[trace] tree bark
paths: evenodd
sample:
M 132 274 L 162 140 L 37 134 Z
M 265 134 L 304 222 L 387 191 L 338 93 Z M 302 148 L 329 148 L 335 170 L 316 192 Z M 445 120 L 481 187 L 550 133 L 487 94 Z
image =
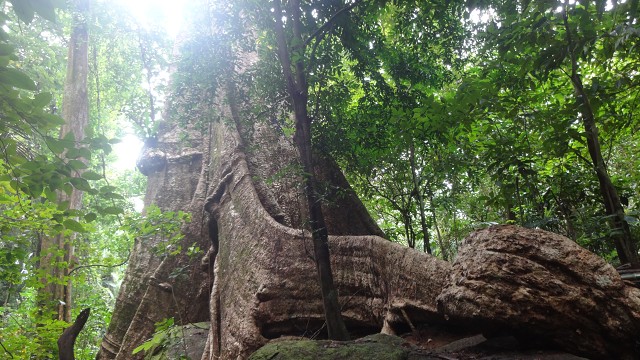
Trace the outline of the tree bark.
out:
M 299 152 L 289 138 L 255 117 L 255 109 L 271 106 L 259 97 L 247 97 L 252 84 L 241 82 L 260 67 L 256 53 L 231 53 L 233 67 L 224 70 L 220 82 L 231 86 L 219 86 L 215 97 L 198 87 L 188 87 L 170 101 L 158 134 L 158 146 L 144 150 L 140 165 L 149 171 L 145 205 L 154 204 L 166 210 L 192 212 L 192 222 L 183 228 L 182 248 L 186 250 L 195 242 L 202 249 L 210 248 L 201 265 L 199 258 L 182 254 L 162 258 L 151 250 L 161 244 L 157 238 L 137 239 L 98 359 L 143 359 L 144 353 L 131 354 L 132 350 L 154 334 L 154 322 L 180 314 L 187 322 L 212 321 L 203 359 L 244 359 L 271 339 L 286 335 L 324 338 L 324 306 L 315 262 L 311 261 L 313 240 L 306 223 L 295 218 L 307 218 L 309 209 L 302 186 L 306 179 L 297 170 L 300 166 Z M 444 285 L 450 267 L 448 263 L 386 240 L 334 162 L 313 155 L 315 176 L 334 191 L 322 195 L 328 201 L 320 203 L 329 239 L 332 270 L 343 318 L 353 336 L 399 330 L 406 327 L 402 309 L 415 324 L 442 321 L 436 313 L 435 298 Z M 194 20 L 195 33 L 199 35 L 216 26 L 210 19 Z M 171 282 L 173 293 L 161 291 L 157 283 Z M 173 281 L 170 273 L 181 268 L 185 276 Z M 207 17 L 206 10 L 195 15 Z M 203 131 L 203 124 L 209 124 L 208 131 Z
M 433 195 L 434 194 L 430 193 L 430 208 L 432 217 L 432 221 L 436 232 L 438 244 L 439 244 L 443 260 L 448 261 L 449 259 L 449 253 L 448 249 L 445 245 L 437 222 L 436 212 L 433 199 Z

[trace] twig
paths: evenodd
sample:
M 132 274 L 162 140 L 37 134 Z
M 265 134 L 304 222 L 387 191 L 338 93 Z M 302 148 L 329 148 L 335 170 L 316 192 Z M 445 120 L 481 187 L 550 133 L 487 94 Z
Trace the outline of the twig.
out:
M 128 262 L 131 254 L 130 250 L 129 253 L 124 261 L 118 264 L 109 265 L 105 264 L 95 264 L 83 265 L 77 266 L 70 270 L 68 274 L 69 277 L 75 270 L 76 270 L 84 268 L 97 267 L 105 267 L 110 268 L 122 266 Z
M 13 359 L 14 358 L 11 352 L 7 350 L 1 341 L 0 340 L 0 345 L 5 352 Z
M 408 316 L 404 308 L 403 308 L 401 309 L 400 309 L 404 319 L 410 327 L 411 331 L 415 333 L 416 332 L 416 328 L 415 327 Z

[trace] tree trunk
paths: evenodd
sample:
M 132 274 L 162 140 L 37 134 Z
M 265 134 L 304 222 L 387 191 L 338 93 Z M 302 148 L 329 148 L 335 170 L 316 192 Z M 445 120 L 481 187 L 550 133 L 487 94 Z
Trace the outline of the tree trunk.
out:
M 433 224 L 436 231 L 437 239 L 441 251 L 442 257 L 445 261 L 449 261 L 449 252 L 445 246 L 437 221 L 435 207 L 433 201 L 433 196 L 434 195 L 430 194 L 430 204 Z
M 64 92 L 62 115 L 65 121 L 60 132 L 60 138 L 64 139 L 69 134 L 73 134 L 76 148 L 85 136 L 85 130 L 88 124 L 88 92 L 87 88 L 88 68 L 88 28 L 86 22 L 86 18 L 89 11 L 89 0 L 75 0 L 74 5 L 73 26 L 69 43 L 67 71 Z M 60 280 L 59 282 L 46 281 L 46 277 L 41 280 L 45 286 L 39 290 L 38 296 L 45 312 L 52 312 L 57 314 L 56 319 L 71 322 L 71 315 L 72 293 L 70 280 L 64 281 L 73 265 L 74 261 L 74 246 L 75 234 L 65 238 L 62 234 L 54 237 L 41 237 L 39 246 L 41 257 L 39 264 L 41 269 L 52 278 Z M 68 202 L 68 209 L 80 209 L 82 205 L 82 191 L 73 188 L 70 194 L 63 192 L 58 192 L 58 203 Z M 61 262 L 68 264 L 66 268 L 62 269 L 57 265 Z M 81 176 L 81 170 L 72 175 L 77 177 Z M 85 162 L 88 159 L 79 159 Z
M 418 172 L 417 166 L 415 158 L 415 149 L 412 138 L 410 146 L 410 159 L 411 171 L 413 183 L 413 195 L 417 198 L 418 208 L 420 214 L 421 228 L 423 235 L 423 251 L 424 251 L 430 254 L 432 253 L 429 236 L 428 227 L 426 223 L 426 219 L 424 201 L 422 192 L 420 188 L 420 183 L 417 172 Z
M 625 213 L 616 189 L 609 176 L 601 150 L 599 139 L 599 133 L 594 112 L 588 95 L 585 91 L 579 71 L 578 64 L 568 20 L 568 12 L 565 4 L 563 16 L 571 64 L 571 80 L 579 107 L 588 147 L 589 154 L 599 183 L 600 193 L 602 197 L 606 215 L 609 217 L 609 222 L 612 229 L 612 237 L 620 260 L 623 265 L 629 263 L 636 267 L 640 266 L 638 252 L 630 230 L 629 225 L 625 219 Z
M 261 99 L 247 98 L 243 73 L 257 70 L 257 58 L 255 53 L 233 54 L 237 65 L 224 71 L 219 83 L 230 82 L 217 90 L 214 101 L 197 87 L 189 88 L 171 102 L 159 130 L 157 147 L 145 149 L 138 166 L 149 176 L 145 205 L 154 204 L 166 210 L 191 212 L 193 221 L 183 227 L 182 248 L 186 250 L 195 242 L 200 248 L 209 250 L 202 260 L 184 253 L 161 258 L 151 250 L 161 244 L 159 238 L 137 239 L 98 359 L 143 359 L 144 353 L 132 354 L 133 349 L 152 336 L 155 322 L 171 317 L 183 322 L 212 321 L 203 360 L 244 358 L 271 339 L 286 335 L 326 337 L 324 303 L 313 256 L 314 239 L 303 220 L 311 210 L 302 187 L 309 179 L 298 173 L 300 158 L 294 143 L 260 119 L 247 118 L 256 107 L 268 107 Z M 324 218 L 336 291 L 329 296 L 338 297 L 349 334 L 354 336 L 404 328 L 406 321 L 402 310 L 416 325 L 428 321 L 441 321 L 436 311 L 435 298 L 445 284 L 450 264 L 386 240 L 333 161 L 314 155 L 312 165 L 316 178 L 336 190 L 324 196 L 328 202 L 319 202 Z M 212 25 L 206 21 L 194 33 L 208 32 Z M 184 276 L 173 278 L 169 275 L 177 269 L 183 269 Z M 219 120 L 212 121 L 211 114 L 216 114 Z M 206 18 L 206 10 L 197 14 Z M 195 26 L 203 19 L 194 19 Z
M 292 63 L 289 53 L 289 48 L 285 36 L 282 20 L 283 14 L 279 0 L 275 0 L 274 5 L 275 25 L 274 30 L 276 34 L 278 46 L 278 54 L 294 109 L 296 129 L 294 140 L 299 153 L 305 179 L 304 192 L 307 200 L 309 220 L 312 234 L 314 255 L 318 277 L 320 283 L 329 340 L 349 340 L 349 335 L 342 319 L 338 296 L 334 283 L 330 260 L 328 241 L 328 233 L 325 222 L 320 199 L 316 191 L 316 177 L 314 173 L 311 138 L 311 120 L 308 114 L 308 87 L 306 77 L 306 72 L 302 58 Z M 294 39 L 302 45 L 300 3 L 296 0 L 292 0 L 289 9 L 294 30 Z M 303 51 L 302 47 L 298 47 L 294 51 Z M 292 64 L 295 68 L 295 74 L 291 72 Z

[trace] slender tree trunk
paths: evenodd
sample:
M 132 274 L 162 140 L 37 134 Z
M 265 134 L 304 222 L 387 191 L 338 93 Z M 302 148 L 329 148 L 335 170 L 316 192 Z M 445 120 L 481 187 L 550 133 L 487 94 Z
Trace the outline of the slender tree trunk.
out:
M 516 220 L 516 216 L 513 210 L 511 199 L 506 199 L 505 212 L 505 221 L 510 222 L 508 221 L 515 222 Z
M 417 200 L 420 216 L 421 225 L 421 229 L 423 234 L 423 251 L 432 254 L 432 249 L 431 249 L 429 236 L 428 227 L 426 223 L 426 219 L 424 201 L 420 187 L 419 188 L 420 183 L 418 179 L 418 171 L 415 158 L 415 148 L 412 139 L 410 146 L 410 161 L 413 184 L 414 189 L 413 193 Z
M 435 207 L 433 204 L 433 195 L 431 192 L 429 197 L 430 203 L 430 208 L 432 216 L 432 220 L 435 230 L 436 230 L 437 240 L 441 250 L 442 256 L 445 261 L 449 261 L 449 255 L 444 243 L 437 221 L 435 209 Z
M 520 175 L 516 174 L 515 181 L 516 201 L 517 199 L 518 208 L 520 219 L 520 225 L 524 225 L 525 223 L 525 218 L 524 207 L 522 201 L 521 193 L 520 188 L 519 176 Z
M 76 0 L 74 4 L 76 8 L 76 15 L 69 45 L 67 71 L 63 102 L 63 116 L 65 120 L 65 124 L 62 128 L 60 136 L 64 138 L 68 133 L 73 133 L 77 142 L 84 140 L 89 117 L 88 102 L 88 27 L 86 19 L 89 12 L 89 0 Z M 70 269 L 75 266 L 74 243 L 76 235 L 75 232 L 65 244 L 65 260 L 67 267 L 64 271 L 64 275 L 68 277 Z M 62 313 L 62 320 L 71 322 L 71 305 L 72 285 L 70 279 L 64 289 L 65 303 Z M 68 200 L 70 209 L 80 209 L 82 205 L 83 192 L 74 188 Z M 78 171 L 75 175 L 79 177 L 82 173 Z M 80 159 L 86 163 L 89 159 Z
M 308 88 L 302 53 L 304 50 L 301 45 L 292 50 L 299 53 L 298 60 L 292 63 L 282 21 L 282 12 L 280 0 L 275 0 L 274 5 L 275 29 L 278 45 L 278 54 L 285 78 L 289 94 L 293 103 L 296 126 L 294 141 L 299 152 L 305 179 L 305 194 L 307 198 L 315 259 L 321 290 L 329 339 L 340 340 L 348 340 L 349 335 L 341 315 L 341 310 L 338 300 L 338 294 L 334 284 L 330 261 L 328 242 L 328 236 L 321 205 L 321 200 L 317 194 L 312 155 L 311 140 L 311 120 L 308 114 Z M 291 0 L 289 4 L 288 18 L 293 24 L 294 37 L 298 44 L 303 44 L 301 33 L 301 17 L 299 0 Z
M 415 248 L 415 233 L 413 229 L 412 223 L 412 219 L 409 210 L 403 210 L 402 215 L 405 232 L 406 239 L 408 247 L 413 248 L 411 249 Z
M 88 97 L 87 88 L 88 66 L 88 31 L 86 20 L 89 8 L 89 0 L 75 0 L 74 7 L 73 26 L 69 43 L 67 71 L 64 92 L 62 115 L 65 120 L 60 132 L 60 138 L 66 138 L 71 132 L 77 144 L 85 138 L 85 132 L 88 122 Z M 42 237 L 40 246 L 41 252 L 40 269 L 49 276 L 60 281 L 49 281 L 45 275 L 41 280 L 45 286 L 39 291 L 39 299 L 44 311 L 55 313 L 58 320 L 71 321 L 71 300 L 72 290 L 70 281 L 64 281 L 75 261 L 73 242 L 76 234 L 66 237 L 61 234 L 54 237 Z M 58 197 L 58 203 L 68 202 L 68 209 L 79 209 L 82 204 L 82 192 L 74 188 L 71 193 L 59 192 Z M 61 268 L 57 265 L 61 262 L 67 263 L 67 267 Z M 82 172 L 78 171 L 73 176 L 80 176 Z
M 613 231 L 612 235 L 620 261 L 624 264 L 630 263 L 635 266 L 640 266 L 637 249 L 634 243 L 629 226 L 625 218 L 625 213 L 616 189 L 612 182 L 602 155 L 599 139 L 599 132 L 596 122 L 595 115 L 588 94 L 585 92 L 581 76 L 578 72 L 578 64 L 568 20 L 568 14 L 567 5 L 565 4 L 563 15 L 567 41 L 571 64 L 571 81 L 574 89 L 574 93 L 579 106 L 591 161 L 599 183 L 599 187 L 606 213 Z

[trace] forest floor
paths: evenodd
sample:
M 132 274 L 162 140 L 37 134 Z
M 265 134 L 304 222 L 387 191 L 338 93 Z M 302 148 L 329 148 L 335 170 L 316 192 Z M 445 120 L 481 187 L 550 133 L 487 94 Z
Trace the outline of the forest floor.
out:
M 424 326 L 401 336 L 407 343 L 414 346 L 415 350 L 410 352 L 408 360 L 429 360 L 433 359 L 456 360 L 500 360 L 515 359 L 532 360 L 536 359 L 547 360 L 579 360 L 584 358 L 556 350 L 550 349 L 533 348 L 524 344 L 513 336 L 500 336 L 487 339 L 481 334 L 474 334 L 461 332 L 453 333 L 436 326 L 430 327 Z

